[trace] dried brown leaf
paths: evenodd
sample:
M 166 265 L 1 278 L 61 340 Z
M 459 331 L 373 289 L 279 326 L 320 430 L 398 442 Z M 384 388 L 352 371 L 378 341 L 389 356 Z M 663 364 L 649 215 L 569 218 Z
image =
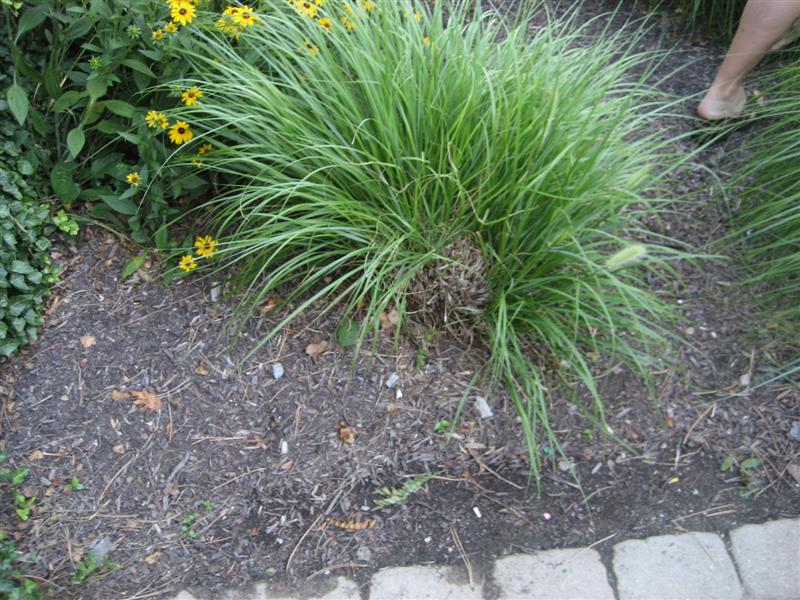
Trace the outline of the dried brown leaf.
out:
M 346 444 L 353 444 L 355 441 L 355 435 L 352 429 L 347 424 L 343 422 L 339 422 L 337 425 L 338 433 L 340 441 Z
M 258 308 L 258 311 L 263 314 L 267 314 L 276 308 L 281 301 L 277 298 L 269 298 L 264 305 Z
M 126 452 L 125 445 L 122 443 L 117 443 L 119 444 L 114 445 L 112 449 L 114 453 L 120 454 L 124 454 Z
M 44 456 L 44 453 L 39 450 L 34 450 L 27 455 L 28 460 L 33 462 L 41 460 Z
M 92 347 L 96 344 L 96 340 L 95 336 L 88 335 L 80 337 L 80 342 L 84 349 L 88 349 Z
M 203 376 L 206 376 L 210 373 L 207 369 L 202 366 L 198 366 L 194 370 L 196 374 Z
M 131 393 L 127 391 L 120 391 L 115 389 L 111 391 L 111 399 L 117 401 L 129 399 L 131 397 Z
M 329 342 L 324 340 L 319 342 L 313 342 L 308 345 L 305 350 L 307 355 L 314 359 L 324 352 L 329 348 Z
M 397 309 L 394 308 L 389 311 L 381 314 L 380 319 L 381 327 L 384 333 L 391 333 L 393 329 L 395 329 L 400 322 L 401 316 Z
M 144 557 L 143 561 L 148 565 L 152 566 L 159 562 L 160 558 L 164 555 L 161 551 L 157 551 L 153 553 Z
M 133 403 L 141 407 L 144 411 L 157 412 L 162 408 L 163 402 L 153 390 L 143 390 L 139 391 L 130 391 L 134 398 Z

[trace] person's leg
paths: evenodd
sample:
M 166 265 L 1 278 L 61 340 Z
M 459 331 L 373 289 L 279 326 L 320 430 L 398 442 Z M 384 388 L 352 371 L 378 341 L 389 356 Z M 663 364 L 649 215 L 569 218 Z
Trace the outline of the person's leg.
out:
M 800 0 L 748 0 L 734 39 L 720 68 L 706 95 L 696 110 L 700 116 L 707 119 L 721 119 L 739 115 L 744 107 L 746 95 L 743 85 L 744 79 L 772 47 L 790 28 L 796 19 L 800 18 Z

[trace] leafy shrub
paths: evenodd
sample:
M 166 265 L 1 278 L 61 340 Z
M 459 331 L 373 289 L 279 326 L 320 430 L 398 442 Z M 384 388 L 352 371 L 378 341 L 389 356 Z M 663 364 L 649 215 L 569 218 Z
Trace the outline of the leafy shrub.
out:
M 0 360 L 10 355 L 23 345 L 37 338 L 38 329 L 42 324 L 41 311 L 44 299 L 49 293 L 49 285 L 57 279 L 46 252 L 50 245 L 48 237 L 55 228 L 51 220 L 48 206 L 38 201 L 37 189 L 43 188 L 39 172 L 47 154 L 33 147 L 29 133 L 18 128 L 12 118 L 5 101 L 0 100 Z M 8 65 L 9 56 L 0 56 L 0 64 Z
M 188 74 L 176 50 L 192 43 L 189 31 L 179 26 L 171 33 L 165 32 L 171 14 L 168 3 L 149 0 L 99 0 L 89 3 L 77 0 L 29 0 L 17 16 L 13 48 L 15 82 L 8 90 L 9 103 L 20 124 L 28 122 L 46 146 L 55 148 L 51 180 L 52 188 L 67 209 L 78 199 L 91 202 L 90 216 L 111 221 L 131 231 L 135 241 L 144 242 L 182 210 L 169 200 L 196 197 L 207 190 L 206 182 L 195 175 L 192 167 L 165 170 L 160 167 L 175 148 L 165 141 L 166 135 L 161 127 L 149 128 L 144 116 L 151 110 L 164 111 L 167 119 L 173 106 L 180 103 L 180 90 L 168 90 L 158 96 L 147 93 L 151 85 Z M 166 242 L 164 230 L 156 239 L 162 247 Z M 127 177 L 136 173 L 135 186 Z
M 788 332 L 793 342 L 800 341 L 797 331 L 800 324 L 800 176 L 800 139 L 797 134 L 797 125 L 800 113 L 800 54 L 796 52 L 794 60 L 776 72 L 766 74 L 773 85 L 763 82 L 767 102 L 754 108 L 758 111 L 756 120 L 764 125 L 750 141 L 747 154 L 752 153 L 751 157 L 739 172 L 739 177 L 732 183 L 733 187 L 742 189 L 742 204 L 735 217 L 739 227 L 731 241 L 744 241 L 742 248 L 743 257 L 751 272 L 747 282 L 758 290 L 770 319 L 783 324 L 782 330 Z
M 203 79 L 204 101 L 184 110 L 184 118 L 211 149 L 203 158 L 206 170 L 235 180 L 208 204 L 211 233 L 220 237 L 221 265 L 232 270 L 233 284 L 247 293 L 244 315 L 281 285 L 298 304 L 273 331 L 319 300 L 360 322 L 359 343 L 380 328 L 380 315 L 397 308 L 406 323 L 417 321 L 478 333 L 490 349 L 489 380 L 506 384 L 516 401 L 535 473 L 538 469 L 538 434 L 544 432 L 551 447 L 557 441 L 548 421 L 546 392 L 539 367 L 553 364 L 571 386 L 573 373 L 595 395 L 595 406 L 581 406 L 591 417 L 603 419 L 590 364 L 601 356 L 619 357 L 645 371 L 650 345 L 663 339 L 654 323 L 665 309 L 643 282 L 644 271 L 637 267 L 657 260 L 653 249 L 629 245 L 642 210 L 651 210 L 642 194 L 652 182 L 657 143 L 644 132 L 653 130 L 647 113 L 651 98 L 638 82 L 626 79 L 632 68 L 645 66 L 649 58 L 631 51 L 637 36 L 626 30 L 588 46 L 580 33 L 563 22 L 554 22 L 528 40 L 526 17 L 510 28 L 494 14 L 468 3 L 448 3 L 446 20 L 441 1 L 429 16 L 423 6 L 407 1 L 348 4 L 330 0 L 321 7 L 292 3 L 273 3 L 234 43 L 213 27 L 196 30 L 200 42 L 182 50 Z M 205 257 L 193 259 L 203 270 Z

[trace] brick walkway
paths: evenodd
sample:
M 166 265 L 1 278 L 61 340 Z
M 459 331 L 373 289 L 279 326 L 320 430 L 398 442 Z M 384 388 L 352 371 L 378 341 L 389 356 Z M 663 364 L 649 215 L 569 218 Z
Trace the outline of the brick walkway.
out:
M 332 579 L 328 591 L 312 595 L 268 589 L 265 583 L 244 592 L 235 590 L 217 597 L 221 600 L 260 600 L 314 598 L 320 600 L 478 600 L 486 599 L 589 599 L 628 600 L 639 599 L 800 600 L 800 519 L 784 519 L 757 525 L 744 525 L 725 534 L 697 533 L 657 536 L 639 540 L 622 541 L 613 546 L 609 568 L 602 562 L 600 554 L 591 548 L 571 548 L 508 556 L 495 561 L 491 573 L 470 585 L 464 567 L 418 566 L 386 568 L 374 574 L 367 589 L 360 590 L 356 583 L 343 577 Z M 173 600 L 194 600 L 195 596 L 184 590 Z

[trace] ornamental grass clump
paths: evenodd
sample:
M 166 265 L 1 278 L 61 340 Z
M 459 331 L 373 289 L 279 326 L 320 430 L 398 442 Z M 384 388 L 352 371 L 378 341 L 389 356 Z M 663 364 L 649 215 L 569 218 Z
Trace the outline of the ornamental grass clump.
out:
M 245 296 L 245 314 L 280 288 L 290 311 L 272 333 L 318 300 L 360 323 L 360 341 L 379 332 L 381 315 L 396 309 L 406 324 L 421 323 L 475 333 L 488 349 L 487 381 L 506 384 L 516 403 L 535 474 L 540 469 L 539 444 L 558 446 L 548 419 L 547 392 L 539 375 L 543 366 L 554 366 L 571 387 L 583 382 L 597 401 L 581 408 L 602 422 L 602 408 L 590 364 L 599 357 L 622 359 L 646 371 L 651 345 L 663 341 L 655 322 L 665 309 L 641 279 L 661 252 L 638 247 L 628 250 L 643 212 L 652 210 L 643 194 L 653 182 L 657 149 L 648 115 L 651 97 L 628 73 L 647 65 L 649 58 L 631 51 L 636 35 L 628 31 L 609 35 L 590 45 L 568 21 L 555 21 L 529 38 L 527 16 L 512 24 L 473 3 L 449 3 L 445 19 L 441 1 L 431 10 L 412 2 L 343 3 L 329 0 L 312 10 L 297 3 L 275 4 L 235 41 L 209 28 L 186 55 L 205 94 L 202 102 L 183 111 L 201 142 L 213 144 L 201 164 L 226 185 L 204 208 L 211 216 L 206 231 L 220 239 L 217 265 L 225 265 Z
M 781 324 L 780 331 L 785 332 L 793 343 L 800 344 L 800 244 L 800 138 L 796 127 L 800 116 L 800 51 L 795 51 L 787 64 L 776 72 L 770 72 L 765 75 L 773 84 L 762 82 L 766 101 L 755 107 L 757 113 L 756 120 L 764 125 L 749 142 L 746 154 L 753 153 L 731 186 L 742 189 L 742 204 L 734 217 L 739 227 L 728 241 L 742 244 L 735 250 L 740 251 L 750 273 L 745 282 L 756 290 L 770 321 Z

